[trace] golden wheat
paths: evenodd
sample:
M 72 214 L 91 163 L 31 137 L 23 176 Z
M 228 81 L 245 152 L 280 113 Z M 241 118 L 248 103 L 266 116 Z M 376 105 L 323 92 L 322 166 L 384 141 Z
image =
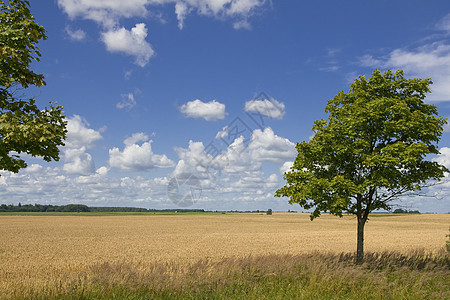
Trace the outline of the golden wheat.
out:
M 202 259 L 217 261 L 229 257 L 241 257 L 274 254 L 297 254 L 317 251 L 338 253 L 355 251 L 356 237 L 356 220 L 349 216 L 342 218 L 325 215 L 311 222 L 308 214 L 276 213 L 270 216 L 263 214 L 183 215 L 98 216 L 0 216 L 0 290 L 6 298 L 14 297 L 18 291 L 28 290 L 32 293 L 44 289 L 68 289 L 73 282 L 84 276 L 89 276 L 93 266 L 105 263 L 126 263 L 142 270 L 157 262 L 176 265 L 191 264 Z M 373 217 L 366 226 L 365 246 L 367 251 L 396 251 L 403 252 L 416 249 L 435 251 L 442 249 L 445 244 L 450 218 L 450 214 L 437 214 L 433 215 L 420 215 Z

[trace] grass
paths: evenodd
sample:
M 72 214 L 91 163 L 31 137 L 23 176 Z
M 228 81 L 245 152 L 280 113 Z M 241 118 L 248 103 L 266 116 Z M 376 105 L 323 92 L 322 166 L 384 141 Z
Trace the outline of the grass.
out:
M 450 215 L 407 215 L 394 218 L 373 218 L 366 226 L 367 263 L 361 267 L 352 264 L 356 235 L 356 223 L 353 217 L 338 218 L 325 215 L 311 222 L 308 214 L 287 214 L 275 213 L 271 216 L 255 214 L 177 215 L 162 215 L 40 216 L 0 216 L 0 299 L 147 299 L 290 299 L 450 299 L 448 253 L 441 251 L 446 243 L 450 220 Z
M 368 253 L 365 264 L 361 266 L 354 266 L 354 256 L 350 254 L 315 253 L 298 255 L 270 255 L 240 258 L 232 257 L 216 261 L 206 259 L 183 266 L 177 264 L 155 263 L 148 265 L 134 265 L 127 263 L 104 263 L 93 265 L 88 272 L 79 274 L 77 278 L 58 286 L 49 286 L 42 290 L 19 291 L 11 298 L 56 299 L 450 299 L 449 275 L 450 257 L 446 251 L 435 254 L 418 251 L 406 254 L 392 252 Z

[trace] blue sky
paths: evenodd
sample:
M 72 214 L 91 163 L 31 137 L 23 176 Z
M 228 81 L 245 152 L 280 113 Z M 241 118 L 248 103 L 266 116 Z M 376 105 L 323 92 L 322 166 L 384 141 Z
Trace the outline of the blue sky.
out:
M 450 117 L 450 1 L 309 1 L 245 0 L 45 0 L 30 2 L 35 19 L 47 30 L 48 40 L 39 43 L 42 54 L 41 62 L 33 65 L 34 70 L 45 75 L 47 86 L 28 91 L 43 106 L 51 99 L 62 105 L 69 120 L 68 137 L 59 162 L 46 163 L 38 159 L 28 158 L 29 167 L 16 174 L 2 172 L 0 187 L 2 203 L 30 203 L 53 204 L 83 203 L 92 206 L 136 206 L 150 208 L 190 207 L 211 210 L 303 210 L 287 204 L 287 199 L 273 197 L 275 190 L 284 184 L 282 175 L 296 156 L 295 143 L 310 139 L 313 122 L 326 116 L 324 110 L 327 101 L 341 90 L 347 91 L 351 82 L 360 74 L 369 75 L 373 69 L 404 69 L 407 77 L 431 77 L 435 83 L 426 101 L 437 105 L 440 115 Z M 435 198 L 405 198 L 398 204 L 425 212 L 449 212 L 450 185 L 445 184 L 426 191 Z M 433 158 L 450 167 L 450 134 L 446 130 L 439 145 L 441 155 Z M 175 191 L 175 179 L 181 186 Z

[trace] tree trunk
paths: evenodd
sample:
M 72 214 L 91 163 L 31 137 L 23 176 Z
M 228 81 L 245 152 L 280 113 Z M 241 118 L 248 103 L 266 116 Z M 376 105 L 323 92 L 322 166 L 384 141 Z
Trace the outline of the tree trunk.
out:
M 364 260 L 364 227 L 366 219 L 358 217 L 357 236 L 357 247 L 356 260 L 356 264 L 362 264 Z

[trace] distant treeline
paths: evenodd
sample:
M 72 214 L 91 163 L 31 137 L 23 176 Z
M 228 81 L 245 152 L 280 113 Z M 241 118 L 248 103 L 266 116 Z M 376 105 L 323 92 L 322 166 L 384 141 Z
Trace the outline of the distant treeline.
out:
M 0 212 L 204 212 L 204 209 L 151 209 L 132 207 L 90 207 L 86 205 L 80 204 L 56 205 L 27 204 L 23 205 L 20 203 L 17 205 L 12 205 L 0 204 Z
M 20 203 L 17 205 L 9 204 L 11 205 L 1 204 L 0 207 L 0 212 L 207 212 L 203 209 L 150 209 L 134 207 L 90 207 L 86 205 L 80 204 L 56 205 L 27 204 L 23 205 Z M 420 214 L 419 210 L 414 210 L 400 209 L 400 208 L 393 211 L 394 214 Z M 248 211 L 231 210 L 226 212 L 241 213 L 266 213 L 267 211 L 260 210 Z M 288 210 L 291 212 L 296 213 L 296 211 Z
M 420 214 L 420 211 L 416 210 L 399 209 L 396 209 L 392 212 L 395 214 Z

